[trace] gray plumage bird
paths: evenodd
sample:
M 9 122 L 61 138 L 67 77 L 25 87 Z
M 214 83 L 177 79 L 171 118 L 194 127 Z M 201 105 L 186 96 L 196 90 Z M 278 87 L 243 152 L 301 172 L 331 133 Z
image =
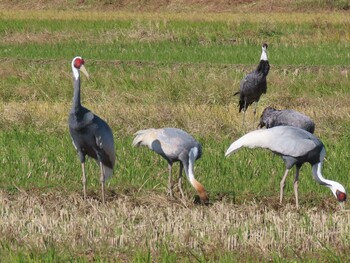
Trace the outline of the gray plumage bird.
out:
M 272 107 L 266 107 L 262 113 L 258 127 L 262 128 L 262 127 L 266 126 L 266 128 L 271 128 L 277 126 L 292 126 L 300 128 L 305 130 L 313 134 L 315 129 L 315 124 L 312 119 L 305 115 L 297 111 L 291 110 L 277 110 Z
M 188 180 L 198 193 L 200 198 L 203 203 L 208 204 L 209 200 L 208 196 L 202 184 L 197 181 L 194 176 L 194 163 L 202 156 L 202 147 L 200 143 L 196 141 L 193 137 L 181 129 L 173 128 L 168 128 L 156 129 L 150 128 L 152 129 L 141 130 L 135 133 L 135 137 L 133 141 L 133 146 L 147 146 L 147 147 L 163 157 L 168 163 L 169 177 L 168 186 L 171 197 L 173 196 L 172 187 L 172 167 L 173 163 L 179 161 L 180 163 L 180 169 L 178 186 L 183 199 L 184 195 L 182 188 L 182 170 L 184 169 Z
M 259 65 L 256 69 L 247 75 L 243 78 L 240 84 L 240 90 L 233 95 L 240 95 L 239 102 L 239 112 L 243 111 L 243 117 L 242 126 L 244 126 L 245 118 L 245 113 L 248 107 L 254 102 L 256 102 L 254 112 L 254 123 L 255 119 L 257 104 L 262 94 L 265 94 L 267 90 L 267 83 L 266 78 L 269 72 L 270 66 L 268 61 L 267 52 L 267 48 L 268 46 L 265 42 L 262 47 L 262 51 Z
M 112 175 L 115 162 L 115 155 L 114 140 L 112 131 L 106 122 L 86 108 L 81 105 L 80 96 L 80 72 L 83 72 L 88 78 L 88 74 L 84 66 L 84 60 L 80 57 L 75 57 L 72 61 L 72 68 L 74 84 L 74 91 L 72 107 L 69 116 L 69 129 L 73 144 L 78 154 L 82 168 L 82 178 L 84 199 L 86 199 L 86 186 L 85 159 L 86 155 L 96 160 L 100 167 L 100 178 L 102 193 L 102 202 L 105 203 L 105 180 Z
M 346 192 L 344 187 L 340 183 L 326 179 L 322 175 L 321 170 L 325 154 L 325 148 L 322 142 L 312 134 L 300 128 L 289 126 L 279 126 L 268 129 L 262 129 L 253 131 L 248 133 L 232 143 L 224 155 L 228 156 L 234 153 L 243 147 L 256 148 L 264 148 L 270 150 L 276 154 L 281 156 L 284 161 L 286 166 L 286 170 L 280 184 L 280 203 L 282 202 L 283 196 L 283 192 L 285 185 L 285 181 L 289 171 L 295 164 L 296 170 L 294 182 L 294 190 L 297 208 L 299 207 L 298 198 L 298 185 L 299 171 L 302 165 L 306 162 L 311 163 L 313 177 L 319 184 L 328 187 L 332 192 L 339 202 L 342 208 L 344 208 L 344 201 L 346 201 Z

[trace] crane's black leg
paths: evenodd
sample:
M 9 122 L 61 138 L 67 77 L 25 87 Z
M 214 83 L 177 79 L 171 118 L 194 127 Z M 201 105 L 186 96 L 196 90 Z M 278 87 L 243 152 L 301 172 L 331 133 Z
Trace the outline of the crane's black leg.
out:
M 105 204 L 105 179 L 103 165 L 101 161 L 100 163 L 100 168 L 101 174 L 100 178 L 102 193 L 102 203 Z
M 280 183 L 280 205 L 282 202 L 283 198 L 283 194 L 285 186 L 285 181 L 290 169 L 286 169 L 286 170 L 282 179 Z
M 184 194 L 182 187 L 182 177 L 183 165 L 181 161 L 180 164 L 180 169 L 178 183 L 178 187 L 181 194 L 182 199 L 186 198 L 185 197 Z
M 244 129 L 245 132 L 244 126 L 245 128 L 244 123 L 245 125 L 245 116 L 247 108 L 246 109 L 246 104 L 247 104 L 245 99 L 244 103 L 243 114 L 242 129 Z
M 254 114 L 253 121 L 253 130 L 255 126 L 255 124 L 256 114 L 258 102 L 255 102 Z
M 171 197 L 173 197 L 173 193 L 172 188 L 173 188 L 172 179 L 172 163 L 168 163 L 168 170 L 169 174 L 168 181 L 168 188 L 170 196 Z
M 295 198 L 296 206 L 297 210 L 299 208 L 298 197 L 298 186 L 299 172 L 301 167 L 300 165 L 296 165 L 296 170 L 294 182 L 294 188 Z
M 85 166 L 85 162 L 83 162 L 81 163 L 82 169 L 82 179 L 83 189 L 84 201 L 86 198 L 86 181 Z

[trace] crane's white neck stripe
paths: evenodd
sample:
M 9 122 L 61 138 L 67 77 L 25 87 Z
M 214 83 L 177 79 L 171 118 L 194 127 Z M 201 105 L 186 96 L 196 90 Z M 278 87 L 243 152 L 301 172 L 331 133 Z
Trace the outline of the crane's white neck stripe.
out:
M 320 162 L 312 166 L 312 170 L 314 178 L 319 184 L 326 186 L 331 190 L 336 198 L 338 198 L 337 195 L 336 191 L 338 190 L 344 193 L 346 193 L 345 188 L 339 183 L 335 181 L 331 180 L 325 179 L 322 175 L 321 169 L 323 160 L 324 160 L 325 155 L 325 151 L 324 147 L 321 151 L 320 156 Z
M 194 163 L 198 155 L 198 148 L 196 147 L 192 147 L 189 153 L 189 174 L 188 172 L 189 180 L 192 184 L 193 183 L 195 179 L 194 176 Z
M 72 70 L 74 79 L 77 80 L 79 79 L 80 73 L 78 69 L 73 66 L 72 65 Z
M 317 164 L 313 166 L 313 171 L 315 166 L 316 166 L 316 170 L 314 175 L 318 177 L 321 182 L 327 185 L 332 185 L 332 181 L 325 179 L 322 175 L 322 163 L 324 159 L 326 153 L 324 148 L 323 148 L 320 153 L 320 162 Z
M 260 60 L 268 61 L 266 60 L 268 60 L 266 50 L 263 48 Z
M 333 186 L 334 182 L 335 181 L 329 180 L 324 178 L 322 174 L 322 163 L 320 162 L 314 165 L 313 165 L 312 169 L 314 177 L 314 178 L 319 184 L 324 185 L 330 188 Z

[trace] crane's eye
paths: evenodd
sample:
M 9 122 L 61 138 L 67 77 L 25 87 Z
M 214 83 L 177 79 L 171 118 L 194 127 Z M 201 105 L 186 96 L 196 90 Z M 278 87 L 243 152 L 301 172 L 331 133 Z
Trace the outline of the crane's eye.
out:
M 345 199 L 347 198 L 345 193 L 342 192 L 338 190 L 337 189 L 336 194 L 338 201 L 342 202 L 347 200 Z

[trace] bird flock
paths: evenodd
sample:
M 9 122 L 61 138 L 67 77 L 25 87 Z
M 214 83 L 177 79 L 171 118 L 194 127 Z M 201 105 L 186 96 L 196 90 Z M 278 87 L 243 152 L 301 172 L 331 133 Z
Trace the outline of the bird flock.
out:
M 315 129 L 315 124 L 308 116 L 293 110 L 277 110 L 271 107 L 266 107 L 260 118 L 259 128 L 267 127 L 264 129 L 258 129 L 247 133 L 233 142 L 226 151 L 225 156 L 230 156 L 243 147 L 268 149 L 282 158 L 287 167 L 280 183 L 280 203 L 282 203 L 286 177 L 291 169 L 295 165 L 294 190 L 296 206 L 299 209 L 298 192 L 298 183 L 300 167 L 305 163 L 310 163 L 312 168 L 312 175 L 316 182 L 330 189 L 343 208 L 347 197 L 345 187 L 337 182 L 323 178 L 322 167 L 325 156 L 325 146 L 313 133 Z M 89 78 L 82 57 L 76 56 L 72 61 L 73 85 L 74 89 L 72 106 L 70 112 L 68 122 L 73 145 L 77 152 L 81 165 L 82 173 L 83 195 L 86 200 L 86 181 L 85 162 L 86 156 L 95 159 L 100 168 L 100 177 L 102 201 L 105 204 L 105 181 L 112 175 L 116 159 L 113 132 L 105 121 L 81 105 L 80 91 L 81 87 L 80 71 Z M 189 134 L 179 128 L 162 128 L 158 129 L 151 128 L 136 131 L 132 146 L 145 146 L 158 154 L 168 162 L 168 191 L 170 196 L 174 198 L 173 191 L 172 168 L 174 162 L 180 162 L 178 181 L 178 188 L 183 200 L 185 196 L 182 187 L 182 174 L 184 169 L 186 177 L 192 186 L 197 192 L 202 204 L 209 204 L 208 194 L 203 185 L 195 179 L 194 170 L 194 164 L 202 155 L 202 145 Z M 263 43 L 259 66 L 242 79 L 239 91 L 233 95 L 239 95 L 239 112 L 243 111 L 242 129 L 245 125 L 245 113 L 250 105 L 255 102 L 253 126 L 255 122 L 256 110 L 261 95 L 267 93 L 267 83 L 266 78 L 270 69 L 267 54 L 268 45 Z

